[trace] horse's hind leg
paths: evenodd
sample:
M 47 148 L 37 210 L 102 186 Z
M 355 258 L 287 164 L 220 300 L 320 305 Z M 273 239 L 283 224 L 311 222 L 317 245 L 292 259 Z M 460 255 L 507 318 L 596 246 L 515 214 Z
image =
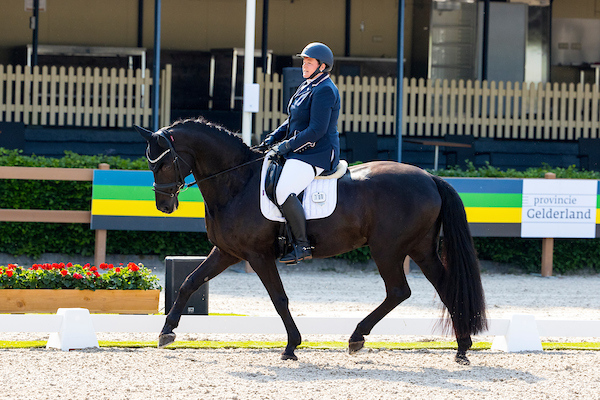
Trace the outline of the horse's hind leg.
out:
M 442 302 L 446 307 L 452 320 L 454 326 L 458 317 L 445 297 L 443 287 L 444 271 L 444 267 L 436 251 L 428 248 L 421 252 L 417 252 L 411 255 L 416 264 L 420 267 L 425 276 L 432 284 L 436 290 Z M 469 365 L 470 363 L 465 353 L 472 347 L 472 340 L 470 334 L 459 334 L 455 332 L 457 343 L 457 352 L 455 357 L 455 361 L 460 364 Z
M 403 262 L 405 254 L 392 253 L 388 250 L 378 249 L 371 247 L 372 256 L 378 267 L 380 274 L 384 281 L 386 290 L 386 298 L 380 305 L 358 324 L 355 330 L 349 340 L 349 353 L 352 354 L 360 350 L 364 345 L 364 336 L 369 334 L 374 326 L 390 312 L 403 301 L 409 298 L 411 293 L 403 268 Z
M 221 251 L 215 246 L 205 261 L 201 264 L 186 278 L 181 287 L 177 296 L 174 304 L 166 318 L 165 324 L 159 336 L 159 340 L 158 347 L 161 348 L 173 342 L 176 336 L 173 330 L 177 327 L 186 304 L 192 294 L 197 290 L 206 282 L 218 275 L 231 265 L 237 263 L 239 259 Z

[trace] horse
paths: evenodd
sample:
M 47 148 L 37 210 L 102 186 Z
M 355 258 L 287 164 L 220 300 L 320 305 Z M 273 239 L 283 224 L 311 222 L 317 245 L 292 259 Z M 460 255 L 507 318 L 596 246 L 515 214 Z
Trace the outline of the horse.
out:
M 331 217 L 307 221 L 308 237 L 314 249 L 312 258 L 326 258 L 367 246 L 385 284 L 386 296 L 383 302 L 358 324 L 349 339 L 348 351 L 352 355 L 364 347 L 365 338 L 376 324 L 412 294 L 403 269 L 403 261 L 410 255 L 436 290 L 444 306 L 443 315 L 444 326 L 454 331 L 457 343 L 456 362 L 467 366 L 470 362 L 466 354 L 472 345 L 471 335 L 484 331 L 487 325 L 485 302 L 478 261 L 463 204 L 457 192 L 444 180 L 417 167 L 393 161 L 375 161 L 351 166 L 348 173 L 338 180 L 338 203 Z M 261 280 L 287 331 L 287 344 L 280 357 L 285 360 L 298 360 L 294 350 L 302 343 L 301 335 L 290 313 L 289 304 L 276 264 L 276 243 L 282 223 L 267 220 L 260 212 L 260 180 L 263 152 L 248 146 L 235 134 L 202 118 L 178 121 L 155 132 L 139 127 L 135 127 L 147 142 L 146 156 L 154 178 L 155 203 L 158 210 L 169 215 L 178 208 L 178 193 L 187 186 L 184 178 L 192 173 L 205 201 L 205 220 L 207 237 L 214 246 L 206 259 L 184 281 L 160 333 L 158 346 L 162 348 L 176 340 L 174 330 L 178 325 L 188 299 L 199 287 L 238 262 L 246 260 Z

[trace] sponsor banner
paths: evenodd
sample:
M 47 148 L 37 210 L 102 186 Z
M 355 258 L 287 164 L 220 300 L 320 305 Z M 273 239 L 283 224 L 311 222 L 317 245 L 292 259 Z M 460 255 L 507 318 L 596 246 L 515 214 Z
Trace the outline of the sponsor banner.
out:
M 596 234 L 596 216 L 598 181 L 594 180 L 537 179 L 523 179 L 523 193 L 521 223 L 521 237 L 536 238 L 594 238 Z

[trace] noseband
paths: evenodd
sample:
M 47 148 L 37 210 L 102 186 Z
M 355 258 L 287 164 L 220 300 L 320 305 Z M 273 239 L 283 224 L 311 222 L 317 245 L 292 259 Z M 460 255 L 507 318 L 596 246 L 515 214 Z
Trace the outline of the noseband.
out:
M 158 163 L 171 152 L 172 158 L 172 163 L 177 177 L 178 177 L 177 181 L 171 183 L 161 184 L 153 183 L 153 190 L 157 193 L 173 197 L 177 196 L 180 191 L 194 185 L 196 181 L 189 184 L 185 184 L 185 176 L 192 172 L 191 166 L 182 158 L 178 155 L 164 129 L 160 129 L 157 133 L 159 136 L 163 137 L 168 145 L 167 149 L 153 160 L 150 156 L 150 145 L 148 144 L 146 151 L 146 157 L 148 161 L 150 170 L 154 172 L 158 169 Z M 184 176 L 180 167 L 180 160 L 188 167 L 189 173 Z

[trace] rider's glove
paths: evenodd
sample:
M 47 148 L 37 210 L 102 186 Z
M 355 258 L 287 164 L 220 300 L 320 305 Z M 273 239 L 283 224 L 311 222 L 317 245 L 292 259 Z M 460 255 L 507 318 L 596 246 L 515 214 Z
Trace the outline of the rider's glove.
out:
M 288 139 L 279 143 L 274 147 L 273 146 L 273 151 L 278 155 L 284 155 L 291 151 L 291 145 Z

